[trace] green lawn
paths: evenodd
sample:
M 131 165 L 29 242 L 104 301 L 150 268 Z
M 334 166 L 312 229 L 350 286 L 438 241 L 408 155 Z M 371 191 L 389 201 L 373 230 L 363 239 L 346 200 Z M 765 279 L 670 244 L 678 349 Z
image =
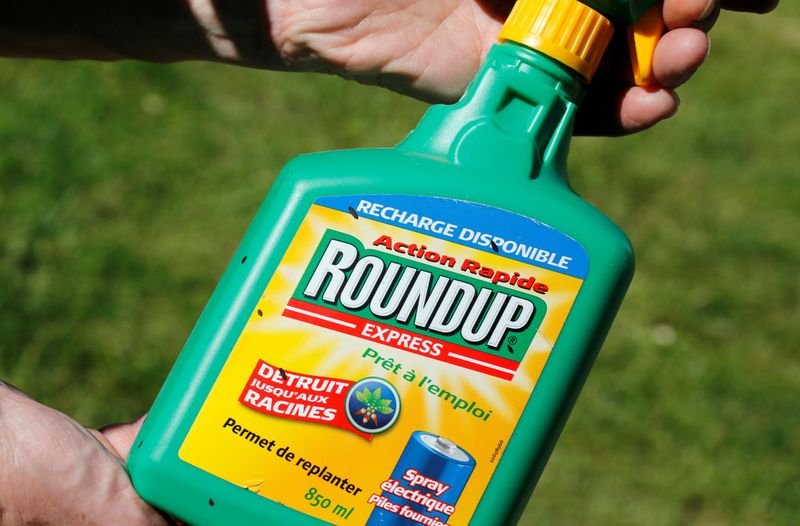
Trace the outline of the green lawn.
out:
M 710 61 L 681 92 L 684 103 L 677 118 L 629 139 L 576 139 L 571 160 L 571 180 L 578 191 L 621 225 L 637 248 L 638 270 L 626 302 L 523 519 L 523 525 L 794 525 L 800 516 L 800 123 L 800 6 L 789 0 L 767 18 L 724 13 L 714 34 Z M 90 426 L 132 418 L 146 410 L 281 164 L 307 151 L 396 144 L 413 126 L 426 106 L 391 93 L 327 77 L 269 73 L 208 64 L 157 65 L 3 61 L 0 70 L 0 376 Z

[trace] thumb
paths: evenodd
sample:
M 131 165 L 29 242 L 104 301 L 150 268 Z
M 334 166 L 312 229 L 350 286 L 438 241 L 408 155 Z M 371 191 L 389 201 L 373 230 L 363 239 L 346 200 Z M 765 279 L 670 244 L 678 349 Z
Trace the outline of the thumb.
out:
M 146 417 L 146 414 L 132 422 L 126 423 L 112 424 L 99 429 L 96 435 L 101 435 L 97 437 L 109 450 L 123 461 L 127 458 L 130 448 Z

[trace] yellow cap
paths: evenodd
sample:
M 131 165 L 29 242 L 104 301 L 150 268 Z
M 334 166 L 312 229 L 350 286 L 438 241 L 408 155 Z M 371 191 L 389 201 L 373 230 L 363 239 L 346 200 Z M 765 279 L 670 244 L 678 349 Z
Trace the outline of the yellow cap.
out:
M 613 34 L 614 28 L 610 21 L 598 12 L 576 0 L 518 0 L 498 36 L 499 41 L 509 40 L 526 46 L 546 54 L 580 74 L 586 81 L 590 81 L 598 65 Z

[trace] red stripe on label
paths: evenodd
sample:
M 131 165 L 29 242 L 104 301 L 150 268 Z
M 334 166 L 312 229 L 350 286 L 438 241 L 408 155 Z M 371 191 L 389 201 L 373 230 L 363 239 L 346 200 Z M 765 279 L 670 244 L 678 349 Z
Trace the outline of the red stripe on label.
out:
M 518 362 L 462 346 L 363 318 L 318 305 L 291 299 L 282 314 L 286 317 L 308 323 L 408 352 L 455 365 L 505 380 L 511 380 L 519 366 Z
M 238 400 L 245 406 L 264 414 L 281 418 L 337 427 L 353 433 L 369 441 L 374 436 L 361 431 L 351 424 L 346 415 L 346 403 L 347 395 L 354 382 L 340 378 L 310 375 L 292 371 L 288 371 L 259 359 Z M 323 388 L 315 390 L 311 386 L 313 380 Z

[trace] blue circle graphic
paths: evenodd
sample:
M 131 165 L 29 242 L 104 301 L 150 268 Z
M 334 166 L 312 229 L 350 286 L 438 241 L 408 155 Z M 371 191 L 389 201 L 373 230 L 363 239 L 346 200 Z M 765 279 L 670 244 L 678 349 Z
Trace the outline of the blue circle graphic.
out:
M 349 421 L 357 430 L 370 434 L 376 434 L 387 430 L 394 424 L 400 414 L 400 398 L 399 394 L 393 385 L 384 379 L 375 377 L 369 377 L 360 380 L 351 386 L 346 396 L 345 403 L 346 414 Z

